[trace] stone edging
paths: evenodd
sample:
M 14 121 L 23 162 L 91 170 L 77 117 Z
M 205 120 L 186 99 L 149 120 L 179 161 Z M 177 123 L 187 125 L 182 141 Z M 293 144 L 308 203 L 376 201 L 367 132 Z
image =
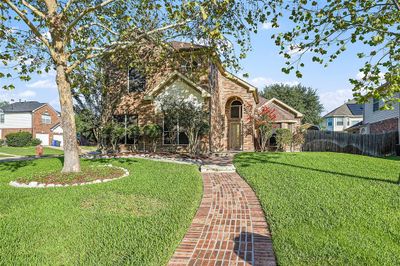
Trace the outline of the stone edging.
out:
M 60 187 L 79 186 L 86 185 L 102 183 L 104 183 L 120 179 L 125 177 L 129 175 L 129 171 L 125 168 L 116 166 L 113 166 L 112 164 L 109 164 L 105 165 L 100 165 L 96 167 L 111 167 L 123 170 L 124 174 L 121 176 L 116 178 L 104 179 L 98 179 L 93 181 L 80 183 L 68 184 L 63 184 L 65 185 L 59 184 L 46 184 L 33 181 L 27 184 L 23 183 L 20 183 L 16 181 L 12 181 L 8 184 L 11 186 L 21 188 L 41 188 Z

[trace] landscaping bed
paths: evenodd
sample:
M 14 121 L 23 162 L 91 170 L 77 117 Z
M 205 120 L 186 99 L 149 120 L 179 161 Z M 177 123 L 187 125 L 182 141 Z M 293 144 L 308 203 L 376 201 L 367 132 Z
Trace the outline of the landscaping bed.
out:
M 399 157 L 392 157 L 388 159 L 337 153 L 309 152 L 311 153 L 243 153 L 236 156 L 234 162 L 238 172 L 254 189 L 260 201 L 271 229 L 273 244 L 279 265 L 396 265 L 400 260 L 400 188 L 399 183 L 400 164 Z
M 63 158 L 53 158 L 24 161 L 0 163 L 0 265 L 96 265 L 100 264 L 115 265 L 166 265 L 186 232 L 199 205 L 202 193 L 201 176 L 196 166 L 135 159 L 82 160 L 82 168 L 107 164 L 124 168 L 129 171 L 129 176 L 112 182 L 83 186 L 59 187 L 52 189 L 23 189 L 9 186 L 9 182 L 23 176 L 52 171 L 61 170 Z
M 124 168 L 118 168 L 106 165 L 100 165 L 96 166 L 83 166 L 80 173 L 63 173 L 58 169 L 47 172 L 35 173 L 28 174 L 22 177 L 17 178 L 16 182 L 21 184 L 38 183 L 45 185 L 52 184 L 59 185 L 69 185 L 89 183 L 89 182 L 96 181 L 102 182 L 104 180 L 110 180 L 122 177 L 125 173 Z

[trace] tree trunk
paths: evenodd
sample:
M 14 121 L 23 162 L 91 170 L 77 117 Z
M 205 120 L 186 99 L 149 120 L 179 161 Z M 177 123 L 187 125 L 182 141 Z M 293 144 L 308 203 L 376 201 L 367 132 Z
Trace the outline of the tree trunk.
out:
M 64 163 L 63 167 L 62 172 L 66 173 L 75 172 L 80 172 L 80 165 L 79 154 L 76 135 L 75 115 L 74 115 L 72 95 L 69 81 L 68 81 L 65 70 L 65 66 L 59 64 L 56 68 L 56 80 L 58 88 L 60 100 L 61 112 L 61 123 L 63 131 L 64 147 Z

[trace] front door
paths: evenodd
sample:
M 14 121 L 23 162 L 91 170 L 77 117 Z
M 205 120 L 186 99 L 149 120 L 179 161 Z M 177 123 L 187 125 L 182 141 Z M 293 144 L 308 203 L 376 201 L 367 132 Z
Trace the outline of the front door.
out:
M 231 122 L 230 125 L 229 135 L 229 139 L 230 149 L 233 150 L 241 150 L 242 148 L 241 128 L 241 123 L 239 122 Z

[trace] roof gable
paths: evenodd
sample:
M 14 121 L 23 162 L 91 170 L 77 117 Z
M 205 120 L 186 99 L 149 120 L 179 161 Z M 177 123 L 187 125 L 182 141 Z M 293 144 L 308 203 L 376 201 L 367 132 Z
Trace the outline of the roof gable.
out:
M 188 78 L 179 72 L 175 71 L 169 75 L 163 80 L 155 87 L 147 93 L 147 96 L 153 97 L 161 90 L 178 79 L 182 80 L 184 82 L 196 90 L 201 93 L 202 97 L 205 98 L 211 97 L 211 95 L 204 89 L 196 84 Z
M 363 114 L 363 105 L 361 104 L 357 104 L 353 102 L 347 102 L 349 103 L 345 103 L 337 108 L 326 114 L 324 117 L 343 116 L 360 116 L 360 118 Z
M 278 105 L 289 111 L 294 114 L 296 118 L 302 118 L 304 115 L 292 107 L 279 100 L 275 98 L 268 100 L 264 98 L 260 98 L 260 102 L 264 102 L 263 103 L 259 105 L 259 107 L 273 103 Z

